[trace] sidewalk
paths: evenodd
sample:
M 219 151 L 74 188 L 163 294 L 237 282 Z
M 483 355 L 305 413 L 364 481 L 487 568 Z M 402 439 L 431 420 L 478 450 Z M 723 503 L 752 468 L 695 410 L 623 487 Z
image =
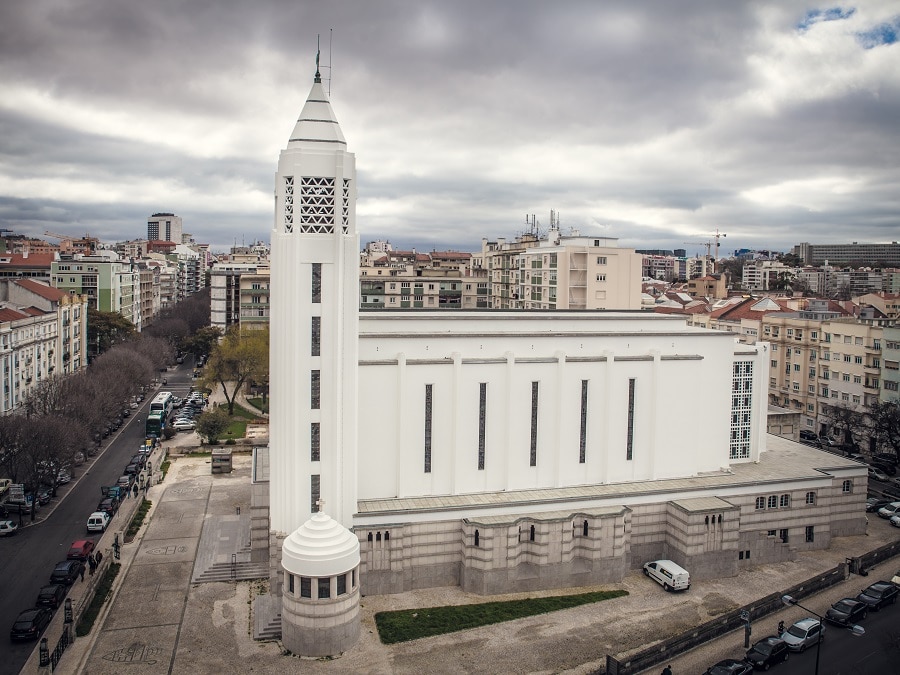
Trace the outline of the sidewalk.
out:
M 203 522 L 240 512 L 248 518 L 250 457 L 238 454 L 232 475 L 211 475 L 208 457 L 181 457 L 173 462 L 165 482 L 150 489 L 154 510 L 138 539 L 124 548 L 121 582 L 108 604 L 109 610 L 90 638 L 80 638 L 61 660 L 59 672 L 97 674 L 131 672 L 147 673 L 248 672 L 277 675 L 289 672 L 344 673 L 566 673 L 584 675 L 604 668 L 606 653 L 616 655 L 687 629 L 731 609 L 807 579 L 858 553 L 898 539 L 900 531 L 873 517 L 868 535 L 836 539 L 830 550 L 802 554 L 796 562 L 751 567 L 735 578 L 695 583 L 688 594 L 668 594 L 635 570 L 617 585 L 500 596 L 476 596 L 451 587 L 380 596 L 366 596 L 361 599 L 362 635 L 356 647 L 334 660 L 301 659 L 283 655 L 279 643 L 252 641 L 251 600 L 267 589 L 267 580 L 191 584 L 194 561 L 208 555 L 216 542 L 203 541 Z M 624 588 L 630 595 L 610 601 L 398 645 L 381 645 L 373 622 L 376 611 L 425 607 L 604 589 Z M 743 634 L 739 631 L 670 661 L 675 673 L 697 673 L 727 655 L 742 656 Z M 862 580 L 854 576 L 819 596 L 806 600 L 811 607 L 827 607 L 832 598 L 858 592 Z M 756 624 L 753 635 L 767 635 L 780 618 L 792 624 L 799 610 L 789 608 Z M 875 570 L 868 582 L 884 575 Z

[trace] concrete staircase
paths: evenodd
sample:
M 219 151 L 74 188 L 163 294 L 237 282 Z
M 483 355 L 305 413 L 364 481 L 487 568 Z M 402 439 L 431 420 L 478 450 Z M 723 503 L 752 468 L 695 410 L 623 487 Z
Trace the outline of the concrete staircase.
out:
M 200 543 L 194 564 L 191 583 L 224 582 L 267 578 L 269 574 L 268 561 L 252 561 L 250 542 L 250 516 L 213 516 L 204 521 Z
M 268 564 L 264 562 L 253 562 L 246 560 L 233 562 L 219 562 L 204 570 L 194 579 L 191 583 L 202 583 L 236 581 L 267 578 L 269 574 Z
M 252 608 L 254 619 L 254 627 L 253 638 L 260 641 L 277 640 L 281 639 L 281 605 L 280 598 L 276 598 L 270 595 L 260 595 L 254 599 Z

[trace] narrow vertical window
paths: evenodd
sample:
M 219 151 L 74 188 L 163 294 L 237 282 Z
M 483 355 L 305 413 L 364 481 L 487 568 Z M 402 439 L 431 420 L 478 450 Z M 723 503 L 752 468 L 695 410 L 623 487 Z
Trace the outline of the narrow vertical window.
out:
M 814 526 L 806 526 L 806 543 L 810 543 L 814 542 Z
M 580 434 L 579 463 L 586 463 L 586 435 L 587 417 L 588 385 L 588 380 L 581 380 L 581 385 Z
M 475 547 L 479 547 L 480 545 L 480 534 L 478 530 L 475 530 L 474 539 L 474 543 Z
M 486 391 L 487 383 L 480 383 L 479 416 L 479 420 L 478 459 L 478 470 L 484 470 L 485 466 L 485 443 L 486 409 Z
M 311 485 L 310 495 L 310 508 L 312 513 L 316 513 L 319 511 L 320 491 L 320 475 L 315 474 L 311 476 L 310 487 Z
M 534 524 L 530 526 L 529 537 L 529 541 L 535 541 L 535 537 L 536 531 Z
M 310 401 L 310 409 L 320 409 L 320 370 L 312 370 L 311 373 L 310 392 L 311 396 Z
M 310 598 L 311 596 L 311 579 L 307 577 L 300 577 L 300 593 L 301 597 Z
M 588 536 L 588 521 L 584 519 L 583 524 L 583 536 Z
M 425 391 L 424 428 L 424 473 L 431 473 L 432 466 L 432 384 L 425 384 Z
M 311 319 L 311 356 L 320 356 L 321 326 L 321 316 L 313 316 Z
M 635 381 L 634 377 L 629 379 L 628 403 L 627 426 L 627 437 L 626 460 L 633 460 L 633 442 L 634 420 Z
M 317 597 L 320 599 L 331 598 L 330 583 L 330 577 L 325 577 L 323 578 L 318 578 L 318 593 Z
M 294 574 L 288 573 L 288 587 L 289 593 L 293 595 L 295 592 L 295 579 Z
M 321 303 L 321 283 L 322 263 L 312 263 L 311 270 L 312 268 L 311 291 L 311 303 Z
M 346 573 L 341 575 L 337 576 L 337 595 L 342 595 L 347 593 L 347 577 Z
M 538 404 L 539 382 L 533 381 L 531 384 L 531 425 L 530 448 L 530 466 L 536 466 L 537 443 L 538 421 Z
M 320 423 L 314 421 L 310 426 L 310 461 L 320 461 Z

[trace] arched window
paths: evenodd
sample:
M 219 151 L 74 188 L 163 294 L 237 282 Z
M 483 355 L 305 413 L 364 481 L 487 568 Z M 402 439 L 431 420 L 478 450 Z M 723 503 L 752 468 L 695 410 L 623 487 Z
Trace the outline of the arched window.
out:
M 535 539 L 535 526 L 531 524 L 530 531 L 530 541 L 534 541 Z
M 377 532 L 376 535 L 376 542 L 380 542 L 382 538 L 381 533 L 382 532 Z
M 480 545 L 480 534 L 478 530 L 475 530 L 474 539 L 474 543 L 475 547 L 479 547 Z
M 373 535 L 370 531 L 367 536 L 367 540 L 368 542 L 372 542 L 373 540 Z
M 389 532 L 385 532 L 384 538 L 386 542 L 387 541 L 390 539 L 390 535 Z
M 583 524 L 583 536 L 588 536 L 588 521 L 584 519 Z
M 718 523 L 721 524 L 723 519 L 723 518 L 722 514 L 719 514 L 718 517 Z

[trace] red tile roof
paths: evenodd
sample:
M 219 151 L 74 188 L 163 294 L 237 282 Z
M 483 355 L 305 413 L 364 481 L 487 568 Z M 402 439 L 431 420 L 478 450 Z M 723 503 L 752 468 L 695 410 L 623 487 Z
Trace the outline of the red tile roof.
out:
M 53 301 L 59 301 L 68 295 L 67 293 L 58 289 L 31 279 L 16 279 L 14 283 L 25 289 L 30 291 L 46 299 Z
M 0 322 L 16 321 L 27 317 L 28 315 L 12 309 L 6 308 L 0 308 Z
M 52 263 L 57 257 L 55 253 L 32 253 L 27 256 L 21 254 L 9 253 L 4 253 L 0 255 L 0 268 L 30 268 L 28 269 L 41 268 L 50 269 Z

